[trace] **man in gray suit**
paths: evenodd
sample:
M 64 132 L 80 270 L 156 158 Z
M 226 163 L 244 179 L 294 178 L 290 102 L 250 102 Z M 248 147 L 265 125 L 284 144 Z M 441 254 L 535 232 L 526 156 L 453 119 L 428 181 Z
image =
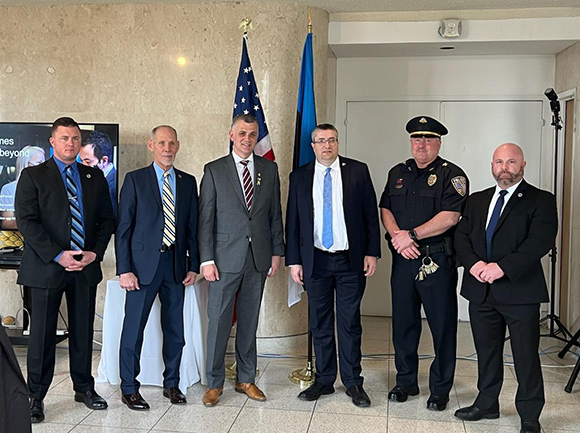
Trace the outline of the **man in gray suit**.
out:
M 208 307 L 209 324 L 207 339 L 207 371 L 208 389 L 201 400 L 207 406 L 214 406 L 222 393 L 225 379 L 225 354 L 232 324 L 235 299 L 238 292 L 236 346 L 237 380 L 235 386 L 237 392 L 244 393 L 254 400 L 263 401 L 267 398 L 254 383 L 257 364 L 256 335 L 259 312 L 266 276 L 273 277 L 277 272 L 284 252 L 283 231 L 280 201 L 280 185 L 277 164 L 252 154 L 257 142 L 259 129 L 256 119 L 250 115 L 242 115 L 235 117 L 228 135 L 234 146 L 232 153 L 205 165 L 200 191 L 198 232 L 201 272 L 210 285 Z

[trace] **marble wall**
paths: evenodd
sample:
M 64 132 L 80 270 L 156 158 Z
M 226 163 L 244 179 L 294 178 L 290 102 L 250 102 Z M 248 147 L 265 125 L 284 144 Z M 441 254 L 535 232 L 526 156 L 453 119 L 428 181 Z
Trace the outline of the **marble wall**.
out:
M 175 166 L 194 174 L 200 182 L 204 164 L 228 152 L 227 131 L 231 120 L 233 97 L 241 54 L 242 32 L 238 27 L 243 18 L 252 18 L 254 28 L 249 34 L 249 52 L 262 100 L 282 181 L 283 208 L 287 191 L 287 177 L 291 169 L 297 94 L 302 50 L 307 28 L 307 7 L 294 4 L 243 2 L 244 3 L 140 4 L 73 6 L 0 6 L 0 121 L 51 121 L 62 115 L 70 115 L 80 122 L 118 122 L 120 126 L 120 181 L 126 172 L 147 164 L 150 160 L 145 144 L 149 132 L 155 125 L 169 123 L 178 130 L 181 147 Z M 267 282 L 259 334 L 265 337 L 299 334 L 306 332 L 306 310 L 303 302 L 289 310 L 286 303 L 286 271 Z M 328 15 L 326 11 L 313 9 L 316 102 L 320 121 L 326 120 Z M 21 304 L 13 271 L 0 271 L 0 316 L 14 314 Z M 112 244 L 104 261 L 105 279 L 115 276 Z M 104 283 L 99 287 L 97 312 L 103 313 Z M 187 58 L 187 64 L 181 67 L 176 60 L 180 56 Z M 102 323 L 97 319 L 96 329 L 101 329 Z
M 580 152 L 575 148 L 572 157 L 572 171 L 573 175 L 572 182 L 572 197 L 571 222 L 570 245 L 571 249 L 570 256 L 572 263 L 570 263 L 569 294 L 569 307 L 568 326 L 574 330 L 580 329 L 580 211 Z M 580 89 L 580 42 L 557 54 L 555 73 L 556 79 L 555 90 L 559 92 L 576 88 L 574 141 L 576 145 L 580 144 L 580 107 L 578 89 Z

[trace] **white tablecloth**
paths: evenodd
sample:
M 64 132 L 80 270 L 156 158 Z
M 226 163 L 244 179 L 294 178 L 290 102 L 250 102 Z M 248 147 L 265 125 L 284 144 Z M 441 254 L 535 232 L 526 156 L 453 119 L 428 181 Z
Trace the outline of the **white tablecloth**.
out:
M 208 320 L 207 316 L 208 282 L 202 278 L 197 281 L 195 285 L 186 287 L 185 291 L 184 314 L 184 327 L 185 343 L 180 368 L 180 379 L 179 388 L 185 393 L 188 387 L 201 380 L 201 384 L 206 384 L 205 369 L 205 351 Z M 120 288 L 118 277 L 107 281 L 107 291 L 105 301 L 103 323 L 103 344 L 100 362 L 98 368 L 97 382 L 108 382 L 115 385 L 120 384 L 119 352 L 126 292 Z M 138 379 L 142 385 L 153 385 L 162 386 L 164 366 L 162 355 L 162 336 L 160 316 L 160 302 L 157 298 L 152 308 L 145 330 L 143 347 L 141 355 L 141 371 Z

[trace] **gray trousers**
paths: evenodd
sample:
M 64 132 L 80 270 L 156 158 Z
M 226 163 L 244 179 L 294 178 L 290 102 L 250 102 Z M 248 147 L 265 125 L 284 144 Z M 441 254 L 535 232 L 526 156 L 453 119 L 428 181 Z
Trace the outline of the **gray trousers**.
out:
M 225 356 L 232 325 L 235 297 L 238 291 L 237 310 L 237 331 L 235 344 L 237 368 L 237 381 L 243 383 L 254 383 L 257 365 L 256 335 L 260 306 L 267 272 L 260 272 L 256 269 L 250 248 L 248 248 L 246 260 L 241 273 L 219 273 L 220 279 L 210 283 L 208 306 L 208 313 L 209 321 L 207 339 L 206 369 L 208 388 L 223 388 L 225 379 Z

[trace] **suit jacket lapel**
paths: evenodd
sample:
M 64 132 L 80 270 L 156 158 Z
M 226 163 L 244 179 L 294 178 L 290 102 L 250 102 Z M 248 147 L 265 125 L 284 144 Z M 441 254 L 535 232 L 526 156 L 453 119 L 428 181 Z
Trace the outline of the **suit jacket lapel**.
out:
M 259 197 L 261 189 L 261 178 L 263 171 L 263 162 L 262 158 L 256 157 L 254 154 L 254 196 L 252 204 L 251 214 L 256 207 L 256 204 L 259 203 Z
M 83 199 L 82 201 L 83 211 L 83 218 L 86 225 L 87 215 L 92 215 L 92 208 L 94 200 L 92 200 L 91 177 L 87 170 L 85 166 L 77 163 L 82 191 L 82 195 Z
M 308 215 L 310 219 L 308 222 L 308 227 L 314 227 L 314 212 L 313 193 L 313 189 L 315 170 L 315 161 L 311 161 L 306 167 L 306 175 L 304 178 L 303 189 L 304 187 L 305 191 L 301 191 L 303 197 L 305 197 L 307 201 L 307 209 L 309 209 Z
M 175 179 L 175 185 L 174 202 L 176 218 L 176 226 L 178 226 L 181 220 L 180 215 L 181 206 L 179 204 L 178 198 L 182 192 L 183 184 L 183 178 L 181 172 L 174 167 Z
M 347 209 L 346 201 L 350 198 L 350 194 L 348 194 L 347 189 L 350 184 L 351 173 L 352 171 L 350 165 L 339 156 L 339 165 L 341 173 L 342 186 L 343 192 L 343 211 Z M 346 216 L 346 211 L 345 214 Z
M 245 198 L 243 193 L 242 188 L 238 174 L 236 164 L 232 155 L 230 153 L 230 157 L 226 159 L 226 170 L 229 176 L 234 188 L 236 194 L 244 207 L 247 209 Z
M 153 166 L 153 162 L 149 167 L 149 173 L 148 178 L 151 190 L 161 211 L 163 211 L 160 192 L 157 178 L 155 169 Z
M 46 165 L 47 175 L 53 184 L 61 185 L 61 188 L 57 188 L 58 194 L 61 196 L 59 200 L 67 203 L 66 209 L 69 210 L 68 203 L 68 198 L 66 194 L 66 188 L 63 181 L 62 176 L 60 172 L 56 163 L 53 158 L 52 158 L 47 161 Z
M 524 179 L 520 184 L 513 193 L 513 197 L 510 198 L 506 205 L 501 214 L 496 228 L 496 232 L 501 226 L 507 217 L 507 216 L 512 210 L 520 201 L 525 195 L 525 191 L 527 188 L 527 184 Z
M 486 245 L 486 235 L 487 219 L 489 210 L 489 206 L 493 197 L 495 191 L 495 187 L 491 187 L 484 191 L 484 195 L 482 199 L 479 204 L 481 206 L 477 214 L 481 221 L 479 222 L 480 226 L 479 234 L 480 236 L 480 241 L 484 245 Z

